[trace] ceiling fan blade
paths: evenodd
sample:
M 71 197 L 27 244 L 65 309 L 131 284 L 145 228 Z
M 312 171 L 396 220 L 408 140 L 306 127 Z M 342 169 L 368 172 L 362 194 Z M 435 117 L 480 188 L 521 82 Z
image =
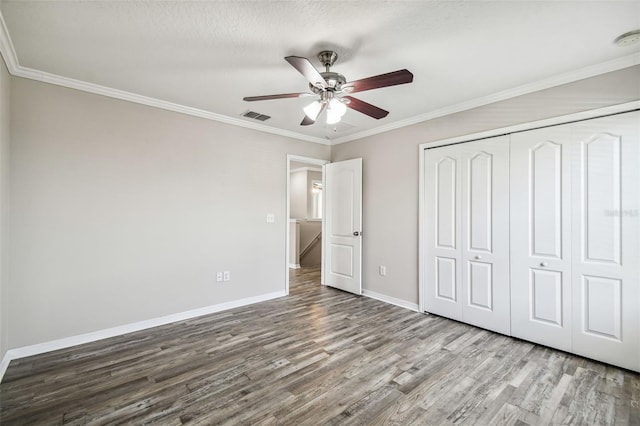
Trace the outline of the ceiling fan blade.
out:
M 313 94 L 309 93 L 290 93 L 288 94 L 276 94 L 272 95 L 258 96 L 244 97 L 243 100 L 246 101 L 254 101 L 271 100 L 275 99 L 294 98 L 300 97 L 313 96 Z
M 315 120 L 310 119 L 309 117 L 305 115 L 301 123 L 299 124 L 302 126 L 306 126 L 311 125 L 315 123 Z
M 314 86 L 322 88 L 326 88 L 328 85 L 326 81 L 318 71 L 311 63 L 307 58 L 295 56 L 289 56 L 284 59 L 291 65 L 299 72 Z
M 389 113 L 389 112 L 359 99 L 349 96 L 344 96 L 343 99 L 347 99 L 351 102 L 345 104 L 346 106 L 357 111 L 376 119 L 380 119 L 386 117 Z
M 343 88 L 353 87 L 354 88 L 348 92 L 353 93 L 369 90 L 385 87 L 409 83 L 413 82 L 413 74 L 407 70 L 405 69 L 371 77 L 346 83 L 343 86 Z
M 324 101 L 323 103 L 322 101 L 321 106 L 316 115 L 312 118 L 307 115 L 305 115 L 305 116 L 300 124 L 302 126 L 306 126 L 314 124 L 323 111 L 326 109 L 327 105 Z

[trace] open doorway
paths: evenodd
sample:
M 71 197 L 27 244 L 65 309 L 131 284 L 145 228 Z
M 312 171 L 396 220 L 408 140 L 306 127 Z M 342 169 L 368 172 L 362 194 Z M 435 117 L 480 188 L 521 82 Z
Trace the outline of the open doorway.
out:
M 320 270 L 320 281 L 324 283 L 322 266 L 324 217 L 324 185 L 323 166 L 330 161 L 293 155 L 287 155 L 287 215 L 288 221 L 286 229 L 286 293 L 289 294 L 290 273 L 298 274 L 306 270 Z

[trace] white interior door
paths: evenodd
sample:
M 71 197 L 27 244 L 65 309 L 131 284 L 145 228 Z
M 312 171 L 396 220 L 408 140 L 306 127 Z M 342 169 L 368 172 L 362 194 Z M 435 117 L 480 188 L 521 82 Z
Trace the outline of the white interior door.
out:
M 462 321 L 461 264 L 462 260 L 460 208 L 461 201 L 460 156 L 459 144 L 424 150 L 425 226 L 425 289 L 424 298 L 426 311 L 435 314 Z
M 425 285 L 425 306 L 427 311 L 509 335 L 510 328 L 509 267 L 509 239 L 508 228 L 504 226 L 508 221 L 509 188 L 508 184 L 509 164 L 509 150 L 508 137 L 503 136 L 486 140 L 429 149 L 425 151 L 425 212 L 426 216 Z
M 573 348 L 574 352 L 638 371 L 640 367 L 640 136 L 640 113 L 635 112 L 583 122 L 575 125 L 572 133 L 573 145 L 573 189 L 572 240 L 573 260 L 572 264 L 573 304 Z
M 338 162 L 324 165 L 325 225 L 326 240 L 325 247 L 325 284 L 343 290 L 362 295 L 361 268 L 362 230 L 362 158 Z
M 509 220 L 509 139 L 507 135 L 480 141 L 461 144 L 462 172 L 461 186 L 462 192 L 462 245 L 461 250 L 463 308 L 462 315 L 464 321 L 490 330 L 510 335 L 509 241 L 509 230 L 506 225 Z
M 510 226 L 512 322 L 511 330 L 514 336 L 571 352 L 571 225 L 569 212 L 571 208 L 570 129 L 567 125 L 511 134 L 511 213 Z

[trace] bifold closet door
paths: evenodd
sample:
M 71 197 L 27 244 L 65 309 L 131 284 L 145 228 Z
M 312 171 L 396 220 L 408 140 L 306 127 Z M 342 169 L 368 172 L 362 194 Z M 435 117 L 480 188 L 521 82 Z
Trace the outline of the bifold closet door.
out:
M 509 257 L 509 240 L 507 223 L 509 219 L 509 145 L 507 137 L 498 137 L 485 140 L 430 149 L 425 152 L 426 258 L 426 283 L 425 302 L 427 311 L 445 316 L 505 334 L 510 334 Z
M 459 144 L 424 150 L 425 190 L 425 233 L 426 245 L 424 262 L 426 271 L 425 278 L 425 307 L 428 312 L 462 321 L 461 272 L 461 224 L 460 220 L 461 186 L 460 172 L 461 168 L 460 149 Z
M 572 264 L 573 352 L 631 369 L 640 371 L 640 133 L 640 113 L 634 112 L 574 124 L 572 128 L 573 153 L 572 172 L 573 203 L 572 210 Z
M 510 180 L 511 184 L 510 238 L 511 262 L 511 331 L 514 336 L 571 352 L 571 226 L 569 213 L 571 206 L 571 151 L 570 128 L 560 126 L 511 134 Z

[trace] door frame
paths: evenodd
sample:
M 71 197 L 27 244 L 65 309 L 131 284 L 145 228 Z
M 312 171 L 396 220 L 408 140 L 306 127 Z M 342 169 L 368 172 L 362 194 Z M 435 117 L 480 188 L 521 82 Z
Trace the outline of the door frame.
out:
M 425 236 L 426 232 L 425 209 L 425 174 L 424 154 L 425 150 L 441 146 L 470 142 L 483 139 L 546 127 L 587 120 L 605 116 L 640 110 L 640 100 L 626 103 L 546 119 L 519 124 L 461 136 L 423 143 L 418 146 L 419 170 L 418 194 L 419 198 L 419 213 L 418 224 L 419 228 L 418 253 L 418 278 L 419 306 L 420 312 L 426 312 L 425 305 L 426 266 L 424 260 L 426 249 L 426 243 Z
M 291 154 L 287 154 L 286 169 L 286 191 L 285 242 L 285 291 L 286 295 L 289 295 L 289 268 L 290 240 L 290 187 L 290 176 L 291 168 L 290 166 L 292 161 L 306 163 L 310 165 L 320 166 L 324 169 L 322 173 L 323 189 L 325 184 L 324 165 L 330 163 L 330 161 L 322 159 Z M 324 285 L 324 258 L 321 263 L 321 284 Z M 322 224 L 322 234 L 325 235 L 325 215 L 323 211 Z M 324 253 L 325 238 L 321 238 L 321 252 Z

